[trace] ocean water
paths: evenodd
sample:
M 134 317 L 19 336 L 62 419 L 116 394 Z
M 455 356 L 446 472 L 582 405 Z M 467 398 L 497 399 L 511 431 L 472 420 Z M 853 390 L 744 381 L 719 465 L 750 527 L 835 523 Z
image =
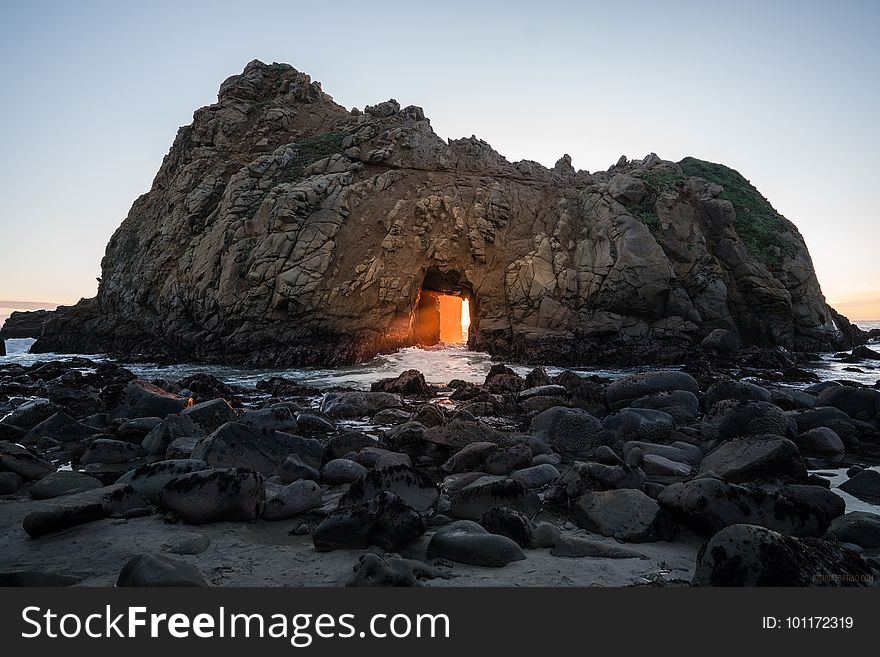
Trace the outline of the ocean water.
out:
M 486 353 L 468 350 L 463 343 L 425 348 L 407 348 L 391 354 L 380 355 L 366 362 L 355 365 L 330 368 L 253 368 L 238 366 L 188 363 L 165 365 L 145 363 L 123 364 L 138 376 L 148 380 L 159 378 L 177 380 L 196 373 L 209 373 L 228 383 L 252 388 L 259 380 L 274 376 L 283 376 L 305 384 L 325 387 L 344 386 L 360 389 L 368 389 L 371 383 L 381 378 L 395 376 L 408 369 L 419 369 L 430 384 L 445 384 L 454 379 L 482 384 L 490 368 L 497 363 Z M 27 352 L 34 339 L 11 339 L 6 341 L 7 356 L 0 358 L 0 363 L 19 363 L 24 365 L 72 357 L 59 354 L 32 354 Z M 584 375 L 614 376 L 647 368 L 593 368 L 574 370 Z M 534 366 L 509 364 L 519 374 L 526 375 Z M 109 359 L 101 355 L 82 355 L 98 363 Z M 560 372 L 563 368 L 547 367 L 548 374 L 553 375 Z
M 454 379 L 481 383 L 494 363 L 487 353 L 468 350 L 464 344 L 440 345 L 429 348 L 407 348 L 391 354 L 380 355 L 366 362 L 355 365 L 330 368 L 301 367 L 297 368 L 254 368 L 238 366 L 189 363 L 166 365 L 145 363 L 123 364 L 141 378 L 177 380 L 196 373 L 209 373 L 230 384 L 252 387 L 260 380 L 273 376 L 283 376 L 305 384 L 322 387 L 343 386 L 367 390 L 371 383 L 381 378 L 396 376 L 406 369 L 418 369 L 430 384 L 445 384 Z M 855 366 L 832 361 L 832 353 L 821 355 L 821 361 L 812 368 L 822 380 L 845 379 L 872 386 L 880 379 L 880 362 L 865 361 Z M 27 353 L 33 339 L 11 339 L 6 341 L 7 356 L 0 358 L 0 363 L 19 363 L 26 365 L 41 361 L 69 358 L 71 355 Z M 573 368 L 578 374 L 613 377 L 650 368 L 646 367 L 616 368 L 593 367 L 589 368 Z M 523 376 L 534 366 L 505 363 Z M 863 329 L 880 328 L 880 321 L 858 323 Z M 108 360 L 104 355 L 82 355 L 98 362 Z M 561 371 L 559 367 L 545 367 L 551 376 Z M 874 341 L 873 346 L 880 351 L 880 343 Z M 848 371 L 844 368 L 855 368 L 861 371 Z

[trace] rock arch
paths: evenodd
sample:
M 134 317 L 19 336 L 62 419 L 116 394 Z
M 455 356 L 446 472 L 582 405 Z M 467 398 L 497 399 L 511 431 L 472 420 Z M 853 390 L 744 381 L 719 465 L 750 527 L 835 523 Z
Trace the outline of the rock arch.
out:
M 471 328 L 470 335 L 474 335 L 479 325 L 477 300 L 473 285 L 466 277 L 456 270 L 442 271 L 437 267 L 428 267 L 421 277 L 422 282 L 416 294 L 411 314 L 410 335 L 413 344 L 433 345 L 443 341 L 442 326 L 444 321 L 461 321 L 461 303 L 458 308 L 458 316 L 448 319 L 443 317 L 444 309 L 444 297 L 453 297 L 468 301 Z

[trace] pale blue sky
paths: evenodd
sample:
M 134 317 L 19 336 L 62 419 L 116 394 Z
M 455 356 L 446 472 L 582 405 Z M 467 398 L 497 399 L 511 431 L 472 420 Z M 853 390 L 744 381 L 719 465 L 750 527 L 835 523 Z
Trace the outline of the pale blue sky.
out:
M 533 159 L 550 166 L 566 151 L 577 168 L 606 169 L 622 154 L 638 158 L 653 150 L 668 160 L 691 155 L 731 165 L 750 179 L 804 233 L 827 297 L 834 303 L 857 297 L 877 301 L 866 310 L 843 303 L 842 308 L 858 319 L 880 318 L 880 276 L 875 183 L 880 134 L 877 124 L 880 6 L 879 2 L 560 2 L 344 2 L 12 2 L 0 0 L 0 89 L 0 177 L 4 201 L 0 207 L 0 298 L 68 303 L 94 294 L 105 244 L 137 196 L 146 191 L 179 126 L 190 122 L 194 109 L 215 101 L 218 84 L 253 59 L 287 62 L 313 76 L 341 105 L 362 107 L 393 96 L 403 104 L 421 105 L 441 137 L 480 136 L 511 160 Z

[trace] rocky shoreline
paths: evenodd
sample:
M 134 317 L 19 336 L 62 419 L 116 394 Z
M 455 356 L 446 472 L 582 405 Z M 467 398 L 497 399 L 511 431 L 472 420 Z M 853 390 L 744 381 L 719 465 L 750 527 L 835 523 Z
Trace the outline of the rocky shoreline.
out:
M 565 371 L 551 377 L 540 367 L 523 377 L 501 363 L 492 367 L 482 385 L 458 381 L 434 387 L 415 369 L 373 383 L 371 391 L 313 387 L 276 376 L 252 388 L 233 387 L 205 373 L 177 381 L 141 381 L 121 365 L 80 359 L 0 367 L 0 552 L 0 583 L 78 585 L 396 585 L 462 586 L 499 585 L 875 585 L 880 561 L 880 516 L 862 511 L 846 513 L 844 500 L 815 468 L 851 466 L 841 490 L 869 504 L 880 504 L 880 473 L 868 465 L 880 462 L 880 389 L 849 382 L 810 382 L 812 374 L 770 352 L 732 370 L 714 362 L 696 360 L 681 370 L 655 370 L 606 380 Z

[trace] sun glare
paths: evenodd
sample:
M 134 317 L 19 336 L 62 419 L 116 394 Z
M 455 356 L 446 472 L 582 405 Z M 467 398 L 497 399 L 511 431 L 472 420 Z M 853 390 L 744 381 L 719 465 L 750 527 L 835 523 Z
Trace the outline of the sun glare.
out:
M 468 336 L 469 327 L 471 322 L 470 318 L 469 301 L 467 298 L 462 299 L 461 318 L 461 327 L 463 338 L 466 342 Z

